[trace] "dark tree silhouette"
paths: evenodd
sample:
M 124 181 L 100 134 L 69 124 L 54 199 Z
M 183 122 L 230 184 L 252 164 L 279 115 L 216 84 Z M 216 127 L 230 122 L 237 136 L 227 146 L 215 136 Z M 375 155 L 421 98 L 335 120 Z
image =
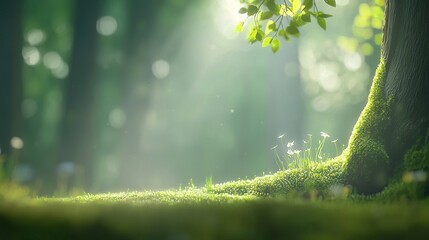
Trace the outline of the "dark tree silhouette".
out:
M 70 73 L 64 89 L 64 110 L 62 126 L 61 130 L 59 160 L 61 162 L 70 162 L 75 164 L 74 182 L 69 184 L 77 185 L 86 189 L 91 189 L 94 160 L 94 149 L 95 149 L 93 132 L 94 98 L 94 91 L 96 80 L 96 65 L 97 41 L 96 22 L 99 16 L 101 1 L 97 0 L 88 1 L 82 0 L 75 1 L 73 29 L 74 29 L 73 41 L 70 64 Z
M 10 143 L 12 136 L 19 136 L 22 122 L 21 117 L 22 85 L 22 78 L 21 74 L 22 60 L 22 1 L 20 0 L 12 1 L 0 0 L 0 58 L 0 146 L 2 154 L 9 155 L 12 150 Z

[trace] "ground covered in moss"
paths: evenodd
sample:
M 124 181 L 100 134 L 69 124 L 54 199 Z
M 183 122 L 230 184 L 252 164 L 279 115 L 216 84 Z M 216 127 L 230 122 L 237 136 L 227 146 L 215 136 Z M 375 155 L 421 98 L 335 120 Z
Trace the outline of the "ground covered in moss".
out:
M 343 164 L 342 159 L 338 158 L 324 163 L 315 163 L 304 169 L 291 169 L 249 180 L 234 181 L 221 184 L 209 184 L 202 188 L 190 187 L 181 190 L 111 193 L 93 195 L 89 194 L 65 198 L 14 198 L 4 193 L 0 194 L 0 239 L 287 239 L 378 239 L 382 238 L 395 239 L 416 239 L 429 235 L 429 200 L 412 200 L 406 190 L 415 188 L 399 183 L 383 193 L 369 197 L 356 196 L 349 187 L 341 185 Z M 385 199 L 397 199 L 387 203 Z

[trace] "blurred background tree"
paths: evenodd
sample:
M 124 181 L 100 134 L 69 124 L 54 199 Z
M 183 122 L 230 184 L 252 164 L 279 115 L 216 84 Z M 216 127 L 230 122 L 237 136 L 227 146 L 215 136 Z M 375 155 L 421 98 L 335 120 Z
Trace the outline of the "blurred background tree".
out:
M 366 16 L 368 8 L 350 0 L 337 0 L 338 8 L 328 10 L 336 19 L 328 23 L 329 31 L 306 27 L 299 40 L 294 39 L 273 56 L 271 51 L 256 46 L 248 47 L 244 36 L 234 32 L 235 25 L 243 17 L 236 12 L 240 5 L 238 0 L 195 1 L 177 0 L 148 1 L 130 0 L 125 1 L 105 0 L 90 1 L 54 0 L 38 1 L 25 0 L 21 1 L 0 1 L 0 21 L 2 33 L 0 39 L 0 92 L 0 146 L 3 160 L 15 156 L 12 180 L 30 186 L 33 191 L 42 194 L 68 194 L 77 189 L 95 192 L 134 189 L 157 189 L 182 187 L 192 178 L 197 185 L 202 185 L 209 175 L 217 182 L 248 177 L 278 170 L 271 147 L 277 144 L 277 135 L 286 134 L 287 141 L 295 141 L 298 147 L 307 134 L 315 135 L 324 130 L 344 144 L 365 102 L 379 49 L 372 41 L 376 35 L 360 34 L 365 37 L 359 40 L 352 26 L 356 15 Z M 363 45 L 368 42 L 371 46 L 373 54 Z M 11 139 L 16 148 L 12 152 Z M 327 149 L 332 155 L 336 151 Z
M 22 61 L 21 53 L 22 45 L 22 1 L 18 0 L 13 2 L 7 1 L 0 1 L 0 27 L 1 31 L 0 42 L 0 84 L 1 82 L 0 94 L 0 153 L 7 155 L 11 155 L 14 147 L 19 148 L 18 144 L 13 144 L 12 139 L 16 140 L 21 138 L 21 131 L 22 117 L 20 113 L 20 104 L 22 97 L 22 73 L 21 75 Z

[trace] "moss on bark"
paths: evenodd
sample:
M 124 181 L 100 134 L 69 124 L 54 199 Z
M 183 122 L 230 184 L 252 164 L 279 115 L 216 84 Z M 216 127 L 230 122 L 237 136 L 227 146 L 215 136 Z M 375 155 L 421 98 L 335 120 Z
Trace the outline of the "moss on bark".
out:
M 349 140 L 349 145 L 342 155 L 344 159 L 344 174 L 346 182 L 354 187 L 358 192 L 368 194 L 377 192 L 383 189 L 388 182 L 390 171 L 390 161 L 385 149 L 384 137 L 386 133 L 390 118 L 391 100 L 385 98 L 383 90 L 384 90 L 385 81 L 384 60 L 381 59 L 373 81 L 367 104 L 360 116 L 354 128 L 351 136 Z

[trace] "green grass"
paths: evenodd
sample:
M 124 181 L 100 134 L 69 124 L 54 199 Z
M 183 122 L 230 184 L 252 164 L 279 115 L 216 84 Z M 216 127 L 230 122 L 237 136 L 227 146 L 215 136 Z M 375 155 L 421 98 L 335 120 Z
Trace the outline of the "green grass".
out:
M 396 201 L 392 203 L 386 203 L 376 198 L 366 198 L 350 195 L 349 191 L 333 191 L 337 189 L 348 190 L 347 186 L 341 186 L 343 165 L 341 157 L 326 162 L 309 164 L 305 169 L 294 168 L 249 180 L 243 180 L 214 184 L 208 179 L 205 187 L 200 188 L 192 187 L 180 190 L 92 194 L 63 198 L 23 198 L 24 191 L 14 195 L 0 192 L 0 239 L 287 239 L 378 239 L 382 238 L 415 239 L 429 234 L 429 202 L 425 200 L 415 201 Z

